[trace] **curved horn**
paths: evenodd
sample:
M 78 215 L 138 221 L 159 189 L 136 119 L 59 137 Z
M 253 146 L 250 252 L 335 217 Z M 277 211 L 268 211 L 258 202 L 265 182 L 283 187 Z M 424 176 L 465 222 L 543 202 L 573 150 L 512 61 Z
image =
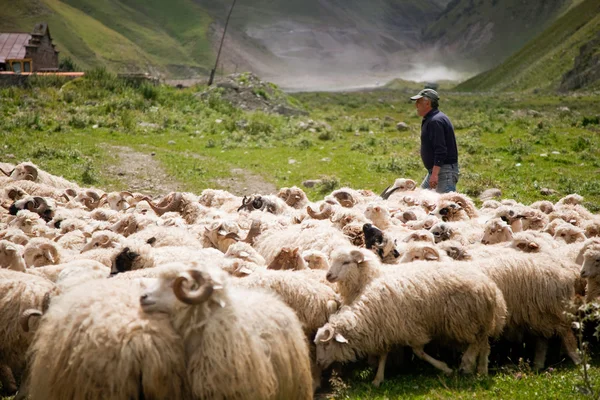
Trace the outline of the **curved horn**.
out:
M 260 220 L 256 219 L 255 218 L 252 222 L 250 229 L 246 237 L 243 241 L 252 245 L 254 241 L 254 240 L 261 232 L 261 225 Z
M 326 330 L 329 334 L 325 339 L 321 339 L 321 342 L 327 342 L 331 340 L 334 336 L 334 331 L 331 327 L 327 327 Z
M 173 192 L 171 201 L 167 204 L 163 206 L 157 205 L 153 203 L 152 199 L 146 196 L 142 199 L 148 202 L 151 208 L 159 215 L 161 215 L 167 212 L 174 211 L 178 211 L 180 207 L 181 203 L 183 199 L 182 194 L 178 192 Z
M 134 197 L 133 193 L 132 193 L 128 191 L 122 191 L 119 193 L 121 197 L 130 196 L 130 197 Z
M 320 206 L 320 212 L 316 212 L 309 206 L 307 206 L 307 213 L 313 218 L 318 220 L 322 220 L 327 219 L 333 215 L 333 209 L 330 203 L 322 203 Z
M 29 326 L 29 321 L 30 317 L 35 316 L 43 316 L 42 312 L 36 309 L 29 309 L 25 311 L 24 311 L 19 318 L 19 323 L 23 331 L 27 333 L 30 331 Z
M 33 198 L 34 202 L 34 210 L 31 210 L 39 214 L 44 212 L 45 211 L 49 208 L 49 206 L 46 199 L 42 197 L 38 196 L 34 196 Z
M 393 193 L 399 189 L 399 187 L 395 187 L 388 191 L 389 187 L 389 186 L 387 187 L 381 195 L 382 199 L 387 200 Z
M 14 173 L 14 169 L 12 170 L 8 173 L 2 169 L 0 167 L 0 172 L 1 172 L 8 177 L 10 177 L 12 173 L 13 171 Z
M 67 188 L 69 189 L 65 189 L 65 193 L 69 196 L 71 197 L 75 197 L 77 196 L 77 192 L 73 189 L 71 188 Z
M 201 286 L 197 289 L 189 292 L 183 288 L 183 283 L 189 280 L 184 276 L 179 276 L 173 284 L 173 290 L 176 297 L 184 303 L 191 305 L 196 305 L 205 302 L 211 295 L 214 289 L 211 281 L 204 278 L 203 273 L 197 270 L 189 270 L 188 274 Z

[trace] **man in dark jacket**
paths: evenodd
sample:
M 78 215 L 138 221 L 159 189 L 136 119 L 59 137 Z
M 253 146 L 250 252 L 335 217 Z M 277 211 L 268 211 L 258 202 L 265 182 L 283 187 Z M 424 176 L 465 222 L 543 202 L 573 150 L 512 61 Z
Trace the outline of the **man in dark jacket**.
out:
M 456 191 L 456 184 L 459 178 L 458 155 L 456 140 L 453 127 L 448 117 L 438 109 L 439 95 L 434 89 L 424 89 L 410 99 L 415 101 L 418 115 L 423 116 L 421 131 L 421 158 L 428 173 L 421 185 L 422 188 L 435 190 L 439 193 L 444 193 Z

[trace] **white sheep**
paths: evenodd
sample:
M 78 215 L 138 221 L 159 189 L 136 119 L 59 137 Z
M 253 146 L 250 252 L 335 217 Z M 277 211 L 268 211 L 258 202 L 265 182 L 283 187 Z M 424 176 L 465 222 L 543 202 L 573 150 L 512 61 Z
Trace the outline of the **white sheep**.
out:
M 59 296 L 53 297 L 49 308 L 42 317 L 29 353 L 30 364 L 27 391 L 31 399 L 51 400 L 84 398 L 91 400 L 97 399 L 190 398 L 189 388 L 185 368 L 185 354 L 182 339 L 173 329 L 167 316 L 163 314 L 146 315 L 140 310 L 139 299 L 143 284 L 139 281 L 120 281 L 101 279 L 77 285 Z
M 28 309 L 41 309 L 45 295 L 51 291 L 54 284 L 46 279 L 21 272 L 4 269 L 0 269 L 0 318 L 0 365 L 5 366 L 5 375 L 0 373 L 0 377 L 5 392 L 16 392 L 15 381 L 20 381 L 26 365 L 26 352 L 33 338 L 32 334 L 23 331 L 20 327 L 21 312 Z
M 587 281 L 586 294 L 586 301 L 589 302 L 597 301 L 600 296 L 600 242 L 589 245 L 583 255 L 583 259 L 580 276 Z
M 227 399 L 312 399 L 312 381 L 307 343 L 298 318 L 293 311 L 274 296 L 263 292 L 230 287 L 225 271 L 205 266 L 192 265 L 190 269 L 183 272 L 162 274 L 157 283 L 143 294 L 140 299 L 143 311 L 150 314 L 168 313 L 186 348 L 187 370 L 193 394 L 196 398 Z
M 2 170 L 2 171 L 14 180 L 27 180 L 50 186 L 55 188 L 66 189 L 79 189 L 78 185 L 61 177 L 55 176 L 41 169 L 31 162 L 24 162 L 15 166 L 13 170 L 7 173 Z
M 453 372 L 446 364 L 425 353 L 424 346 L 432 340 L 438 338 L 468 345 L 461 362 L 461 371 L 472 374 L 477 364 L 477 373 L 487 374 L 488 357 L 490 350 L 488 338 L 498 336 L 502 330 L 506 316 L 506 305 L 499 289 L 492 281 L 477 271 L 469 268 L 437 267 L 425 263 L 416 268 L 396 269 L 371 282 L 356 301 L 330 317 L 328 324 L 319 329 L 314 341 L 317 346 L 317 361 L 323 368 L 335 361 L 346 362 L 371 354 L 380 355 L 379 367 L 373 383 L 377 386 L 383 381 L 386 356 L 394 345 L 406 345 L 411 347 L 416 355 L 446 373 Z
M 337 284 L 337 290 L 341 297 L 342 303 L 346 305 L 351 304 L 356 298 L 360 296 L 364 288 L 372 281 L 382 275 L 381 265 L 376 256 L 369 250 L 346 246 L 336 249 L 331 256 L 331 265 L 327 273 L 326 277 L 329 282 Z

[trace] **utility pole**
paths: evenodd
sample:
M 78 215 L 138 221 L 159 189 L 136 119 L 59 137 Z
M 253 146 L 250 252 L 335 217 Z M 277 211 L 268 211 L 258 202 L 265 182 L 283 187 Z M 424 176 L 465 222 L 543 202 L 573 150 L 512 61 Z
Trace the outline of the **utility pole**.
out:
M 233 0 L 233 2 L 226 20 L 224 30 L 220 44 L 220 45 L 216 59 L 214 68 L 211 71 L 210 77 L 208 82 L 208 86 L 212 85 L 214 78 L 215 73 L 217 68 L 223 44 L 229 21 L 233 10 L 237 0 Z

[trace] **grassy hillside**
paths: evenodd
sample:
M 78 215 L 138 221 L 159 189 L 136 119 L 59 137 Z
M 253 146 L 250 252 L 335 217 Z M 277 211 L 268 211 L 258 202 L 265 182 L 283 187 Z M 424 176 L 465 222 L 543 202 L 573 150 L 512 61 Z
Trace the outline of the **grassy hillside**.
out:
M 497 65 L 540 33 L 576 0 L 549 0 L 543 1 L 499 0 L 453 0 L 447 6 L 444 12 L 424 32 L 424 40 L 435 44 L 448 53 L 448 57 L 456 61 L 465 58 L 485 68 L 489 68 Z
M 171 0 L 167 2 L 156 0 L 109 0 L 103 1 L 81 0 L 26 0 L 4 4 L 0 19 L 0 31 L 30 31 L 36 22 L 47 21 L 52 35 L 62 56 L 70 56 L 80 65 L 85 68 L 103 65 L 114 71 L 175 72 L 186 69 L 206 71 L 214 60 L 207 36 L 207 30 L 211 20 L 207 12 L 190 0 Z
M 573 68 L 575 58 L 579 53 L 580 47 L 594 39 L 600 29 L 600 2 L 596 0 L 586 0 L 572 8 L 542 33 L 500 65 L 469 80 L 458 86 L 457 90 L 472 91 L 481 91 L 524 90 L 539 89 L 554 90 L 559 87 L 563 74 Z

